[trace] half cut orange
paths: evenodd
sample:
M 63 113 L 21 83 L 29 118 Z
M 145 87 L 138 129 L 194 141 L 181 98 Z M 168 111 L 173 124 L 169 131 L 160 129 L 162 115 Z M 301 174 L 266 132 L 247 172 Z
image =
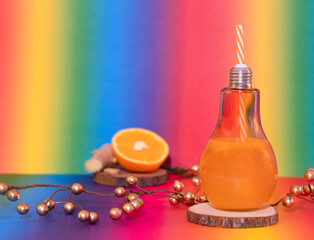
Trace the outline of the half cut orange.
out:
M 112 145 L 114 154 L 120 165 L 124 168 L 129 171 L 136 172 L 151 172 L 159 168 L 169 155 L 169 147 L 166 141 L 161 137 L 157 134 L 151 131 L 145 129 L 139 128 L 129 128 L 118 131 L 113 137 L 112 140 Z

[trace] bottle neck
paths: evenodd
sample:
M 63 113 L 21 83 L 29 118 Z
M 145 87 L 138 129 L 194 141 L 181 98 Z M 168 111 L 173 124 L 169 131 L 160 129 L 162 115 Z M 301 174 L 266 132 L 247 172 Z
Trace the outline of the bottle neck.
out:
M 265 136 L 261 125 L 260 114 L 260 94 L 258 89 L 244 89 L 226 88 L 222 90 L 221 95 L 220 110 L 218 122 L 214 135 L 214 137 L 220 138 L 225 137 L 237 139 L 241 137 L 241 134 L 244 130 L 247 138 L 257 138 L 261 139 L 265 138 Z

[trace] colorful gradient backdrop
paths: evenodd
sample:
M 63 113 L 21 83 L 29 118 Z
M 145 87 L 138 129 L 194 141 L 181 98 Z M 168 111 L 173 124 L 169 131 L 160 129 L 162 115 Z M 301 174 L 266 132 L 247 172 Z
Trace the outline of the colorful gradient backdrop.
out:
M 32 1 L 4 1 L 0 1 L 0 137 L 0 173 L 84 173 L 83 163 L 90 155 L 90 151 L 111 140 L 117 130 L 129 127 L 142 127 L 156 131 L 170 143 L 172 165 L 188 166 L 198 161 L 201 153 L 215 126 L 218 114 L 220 89 L 228 85 L 228 71 L 236 62 L 236 45 L 235 24 L 242 24 L 244 29 L 245 53 L 247 63 L 254 72 L 254 87 L 261 89 L 261 111 L 263 127 L 276 152 L 280 176 L 301 176 L 306 168 L 314 165 L 314 128 L 313 123 L 314 79 L 314 3 L 310 1 L 277 0 L 251 1 L 204 0 L 200 1 L 177 0 L 173 1 L 162 0 L 106 1 L 64 1 L 60 0 Z

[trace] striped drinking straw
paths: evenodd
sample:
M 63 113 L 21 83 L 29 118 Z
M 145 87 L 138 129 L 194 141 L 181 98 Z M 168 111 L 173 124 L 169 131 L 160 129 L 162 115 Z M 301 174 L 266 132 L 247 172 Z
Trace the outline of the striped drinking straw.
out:
M 242 25 L 236 25 L 237 39 L 237 54 L 238 64 L 245 64 L 244 54 L 244 50 L 243 35 L 243 30 Z
M 246 122 L 246 112 L 245 97 L 245 93 L 241 92 L 240 91 L 239 104 L 239 117 L 240 117 L 239 121 L 240 127 L 240 138 L 241 142 L 243 142 L 247 139 Z M 245 64 L 244 51 L 243 34 L 243 30 L 242 25 L 236 25 L 237 41 L 237 54 L 238 64 Z

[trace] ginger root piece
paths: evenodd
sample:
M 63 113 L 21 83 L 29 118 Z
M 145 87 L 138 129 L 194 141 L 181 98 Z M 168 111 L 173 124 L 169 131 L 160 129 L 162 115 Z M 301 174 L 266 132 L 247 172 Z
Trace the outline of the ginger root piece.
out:
M 106 167 L 112 166 L 114 165 L 112 161 L 114 157 L 114 156 L 111 144 L 105 144 L 98 149 L 92 151 L 92 158 L 88 159 L 85 163 L 84 166 L 86 171 L 91 173 L 95 173 L 100 171 Z

